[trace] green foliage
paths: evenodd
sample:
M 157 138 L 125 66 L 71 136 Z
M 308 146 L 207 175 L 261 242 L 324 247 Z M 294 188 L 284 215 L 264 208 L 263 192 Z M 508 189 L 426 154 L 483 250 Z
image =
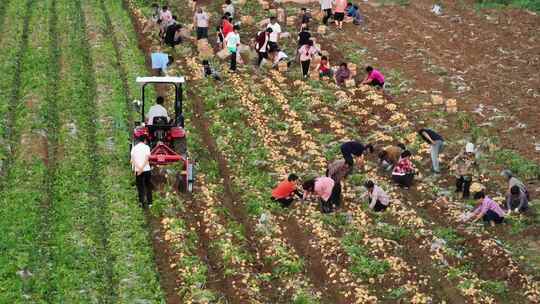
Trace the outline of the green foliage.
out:
M 489 8 L 504 8 L 511 7 L 527 9 L 535 11 L 540 11 L 540 1 L 536 0 L 476 0 L 476 4 L 478 8 L 482 9 Z
M 347 219 L 346 214 L 342 213 L 333 213 L 328 215 L 326 214 L 321 214 L 320 219 L 326 225 L 333 229 L 334 228 L 342 228 L 346 226 L 347 224 Z
M 379 0 L 379 2 L 383 5 L 396 5 L 407 6 L 411 3 L 410 2 L 409 0 Z
M 412 84 L 412 81 L 404 79 L 403 73 L 395 69 L 391 69 L 390 71 L 386 71 L 387 80 L 388 84 L 387 88 L 391 95 L 396 96 L 397 96 L 407 91 Z
M 278 256 L 272 258 L 277 261 L 276 266 L 272 270 L 274 278 L 278 278 L 282 276 L 289 276 L 294 275 L 299 273 L 303 270 L 304 266 L 304 260 L 301 258 L 295 259 L 294 257 L 287 255 L 287 249 L 281 246 L 277 248 Z
M 407 294 L 407 290 L 405 288 L 401 287 L 393 289 L 392 289 L 388 295 L 386 296 L 388 299 L 397 300 L 402 298 Z
M 445 240 L 448 244 L 448 245 L 453 246 L 464 241 L 464 238 L 458 235 L 457 231 L 453 228 L 449 227 L 437 227 L 433 232 L 437 237 Z
M 504 281 L 486 281 L 481 284 L 481 289 L 485 292 L 489 294 L 494 294 L 503 297 L 505 297 L 509 291 L 507 283 Z
M 302 290 L 299 291 L 299 292 L 294 295 L 293 299 L 292 304 L 316 304 L 320 303 L 315 297 Z
M 351 174 L 348 179 L 351 185 L 359 186 L 363 186 L 364 183 L 367 179 L 365 174 L 358 172 L 354 172 L 356 173 Z
M 507 149 L 503 149 L 495 152 L 493 158 L 496 164 L 501 165 L 511 170 L 515 174 L 527 178 L 533 179 L 540 178 L 540 166 L 532 160 L 527 159 L 516 152 L 512 150 Z
M 412 231 L 407 228 L 403 227 L 380 222 L 377 226 L 377 234 L 386 239 L 390 239 L 396 241 L 398 241 L 411 235 Z
M 369 250 L 362 245 L 362 236 L 356 231 L 345 236 L 342 240 L 342 244 L 345 250 L 350 257 L 352 265 L 350 267 L 351 272 L 363 279 L 368 279 L 386 273 L 390 268 L 390 264 L 385 260 L 379 260 L 375 257 L 369 256 Z
M 456 280 L 464 276 L 469 272 L 472 270 L 472 265 L 468 263 L 455 267 L 449 267 L 447 274 L 447 276 L 449 280 Z
M 512 235 L 517 235 L 519 234 L 529 227 L 531 223 L 530 222 L 531 220 L 527 218 L 519 216 L 514 216 L 510 217 L 506 217 L 506 223 L 510 225 L 510 229 L 509 230 Z

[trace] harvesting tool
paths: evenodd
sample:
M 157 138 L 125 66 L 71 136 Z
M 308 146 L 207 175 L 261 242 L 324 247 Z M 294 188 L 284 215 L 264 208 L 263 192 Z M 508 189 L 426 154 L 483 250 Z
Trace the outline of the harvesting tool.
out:
M 194 179 L 194 166 L 193 162 L 188 155 L 186 139 L 186 133 L 184 128 L 183 103 L 182 97 L 183 85 L 185 81 L 184 77 L 175 77 L 167 76 L 163 77 L 137 77 L 136 82 L 141 85 L 141 100 L 140 107 L 141 121 L 135 123 L 132 139 L 132 146 L 136 137 L 145 136 L 151 148 L 150 164 L 155 167 L 159 167 L 178 163 L 182 164 L 179 176 L 179 190 L 182 192 L 192 192 Z M 145 107 L 146 97 L 145 90 L 149 84 L 156 84 L 172 86 L 175 90 L 174 117 L 170 120 L 165 116 L 154 117 L 151 125 L 145 124 Z

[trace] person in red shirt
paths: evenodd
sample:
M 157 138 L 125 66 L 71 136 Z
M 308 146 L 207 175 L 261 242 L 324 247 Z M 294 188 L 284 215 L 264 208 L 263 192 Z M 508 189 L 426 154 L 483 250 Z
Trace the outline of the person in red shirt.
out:
M 333 72 L 330 66 L 327 56 L 322 56 L 320 62 L 316 68 L 319 72 L 320 77 L 326 77 L 324 76 L 331 78 L 333 77 Z
M 287 179 L 281 182 L 272 190 L 272 194 L 271 199 L 280 203 L 282 207 L 286 208 L 290 206 L 294 200 L 294 196 L 302 197 L 303 195 L 298 189 L 298 176 L 295 174 L 290 174 Z
M 227 12 L 222 18 L 221 24 L 219 28 L 219 32 L 218 35 L 219 41 L 223 48 L 225 48 L 226 47 L 224 43 L 225 38 L 229 33 L 233 31 L 233 25 L 230 21 L 229 19 L 229 15 Z

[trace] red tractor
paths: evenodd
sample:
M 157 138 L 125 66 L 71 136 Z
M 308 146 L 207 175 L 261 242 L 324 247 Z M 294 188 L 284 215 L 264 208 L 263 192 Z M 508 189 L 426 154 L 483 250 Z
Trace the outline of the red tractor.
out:
M 145 136 L 151 148 L 150 164 L 157 167 L 181 162 L 181 168 L 179 184 L 179 190 L 182 192 L 192 192 L 194 179 L 194 168 L 193 163 L 189 158 L 187 153 L 186 134 L 184 127 L 184 118 L 182 110 L 182 86 L 184 82 L 184 77 L 167 77 L 137 77 L 136 82 L 141 85 L 142 101 L 140 105 L 141 121 L 137 122 L 133 132 L 132 146 L 136 137 Z M 145 90 L 148 84 L 173 85 L 175 90 L 174 117 L 170 120 L 165 116 L 160 116 L 154 117 L 151 124 L 145 124 Z

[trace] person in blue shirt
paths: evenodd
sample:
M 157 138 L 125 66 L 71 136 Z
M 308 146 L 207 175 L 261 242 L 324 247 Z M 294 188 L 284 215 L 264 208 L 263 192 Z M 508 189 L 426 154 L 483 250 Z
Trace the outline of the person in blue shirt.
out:
M 345 21 L 346 22 L 353 22 L 353 24 L 358 25 L 362 23 L 362 17 L 360 13 L 359 8 L 357 5 L 353 5 L 350 1 L 347 6 L 346 13 L 347 11 L 347 17 Z
M 151 62 L 152 68 L 157 75 L 159 76 L 167 73 L 167 67 L 174 61 L 173 57 L 169 55 L 158 50 L 158 51 L 152 53 L 151 56 Z

